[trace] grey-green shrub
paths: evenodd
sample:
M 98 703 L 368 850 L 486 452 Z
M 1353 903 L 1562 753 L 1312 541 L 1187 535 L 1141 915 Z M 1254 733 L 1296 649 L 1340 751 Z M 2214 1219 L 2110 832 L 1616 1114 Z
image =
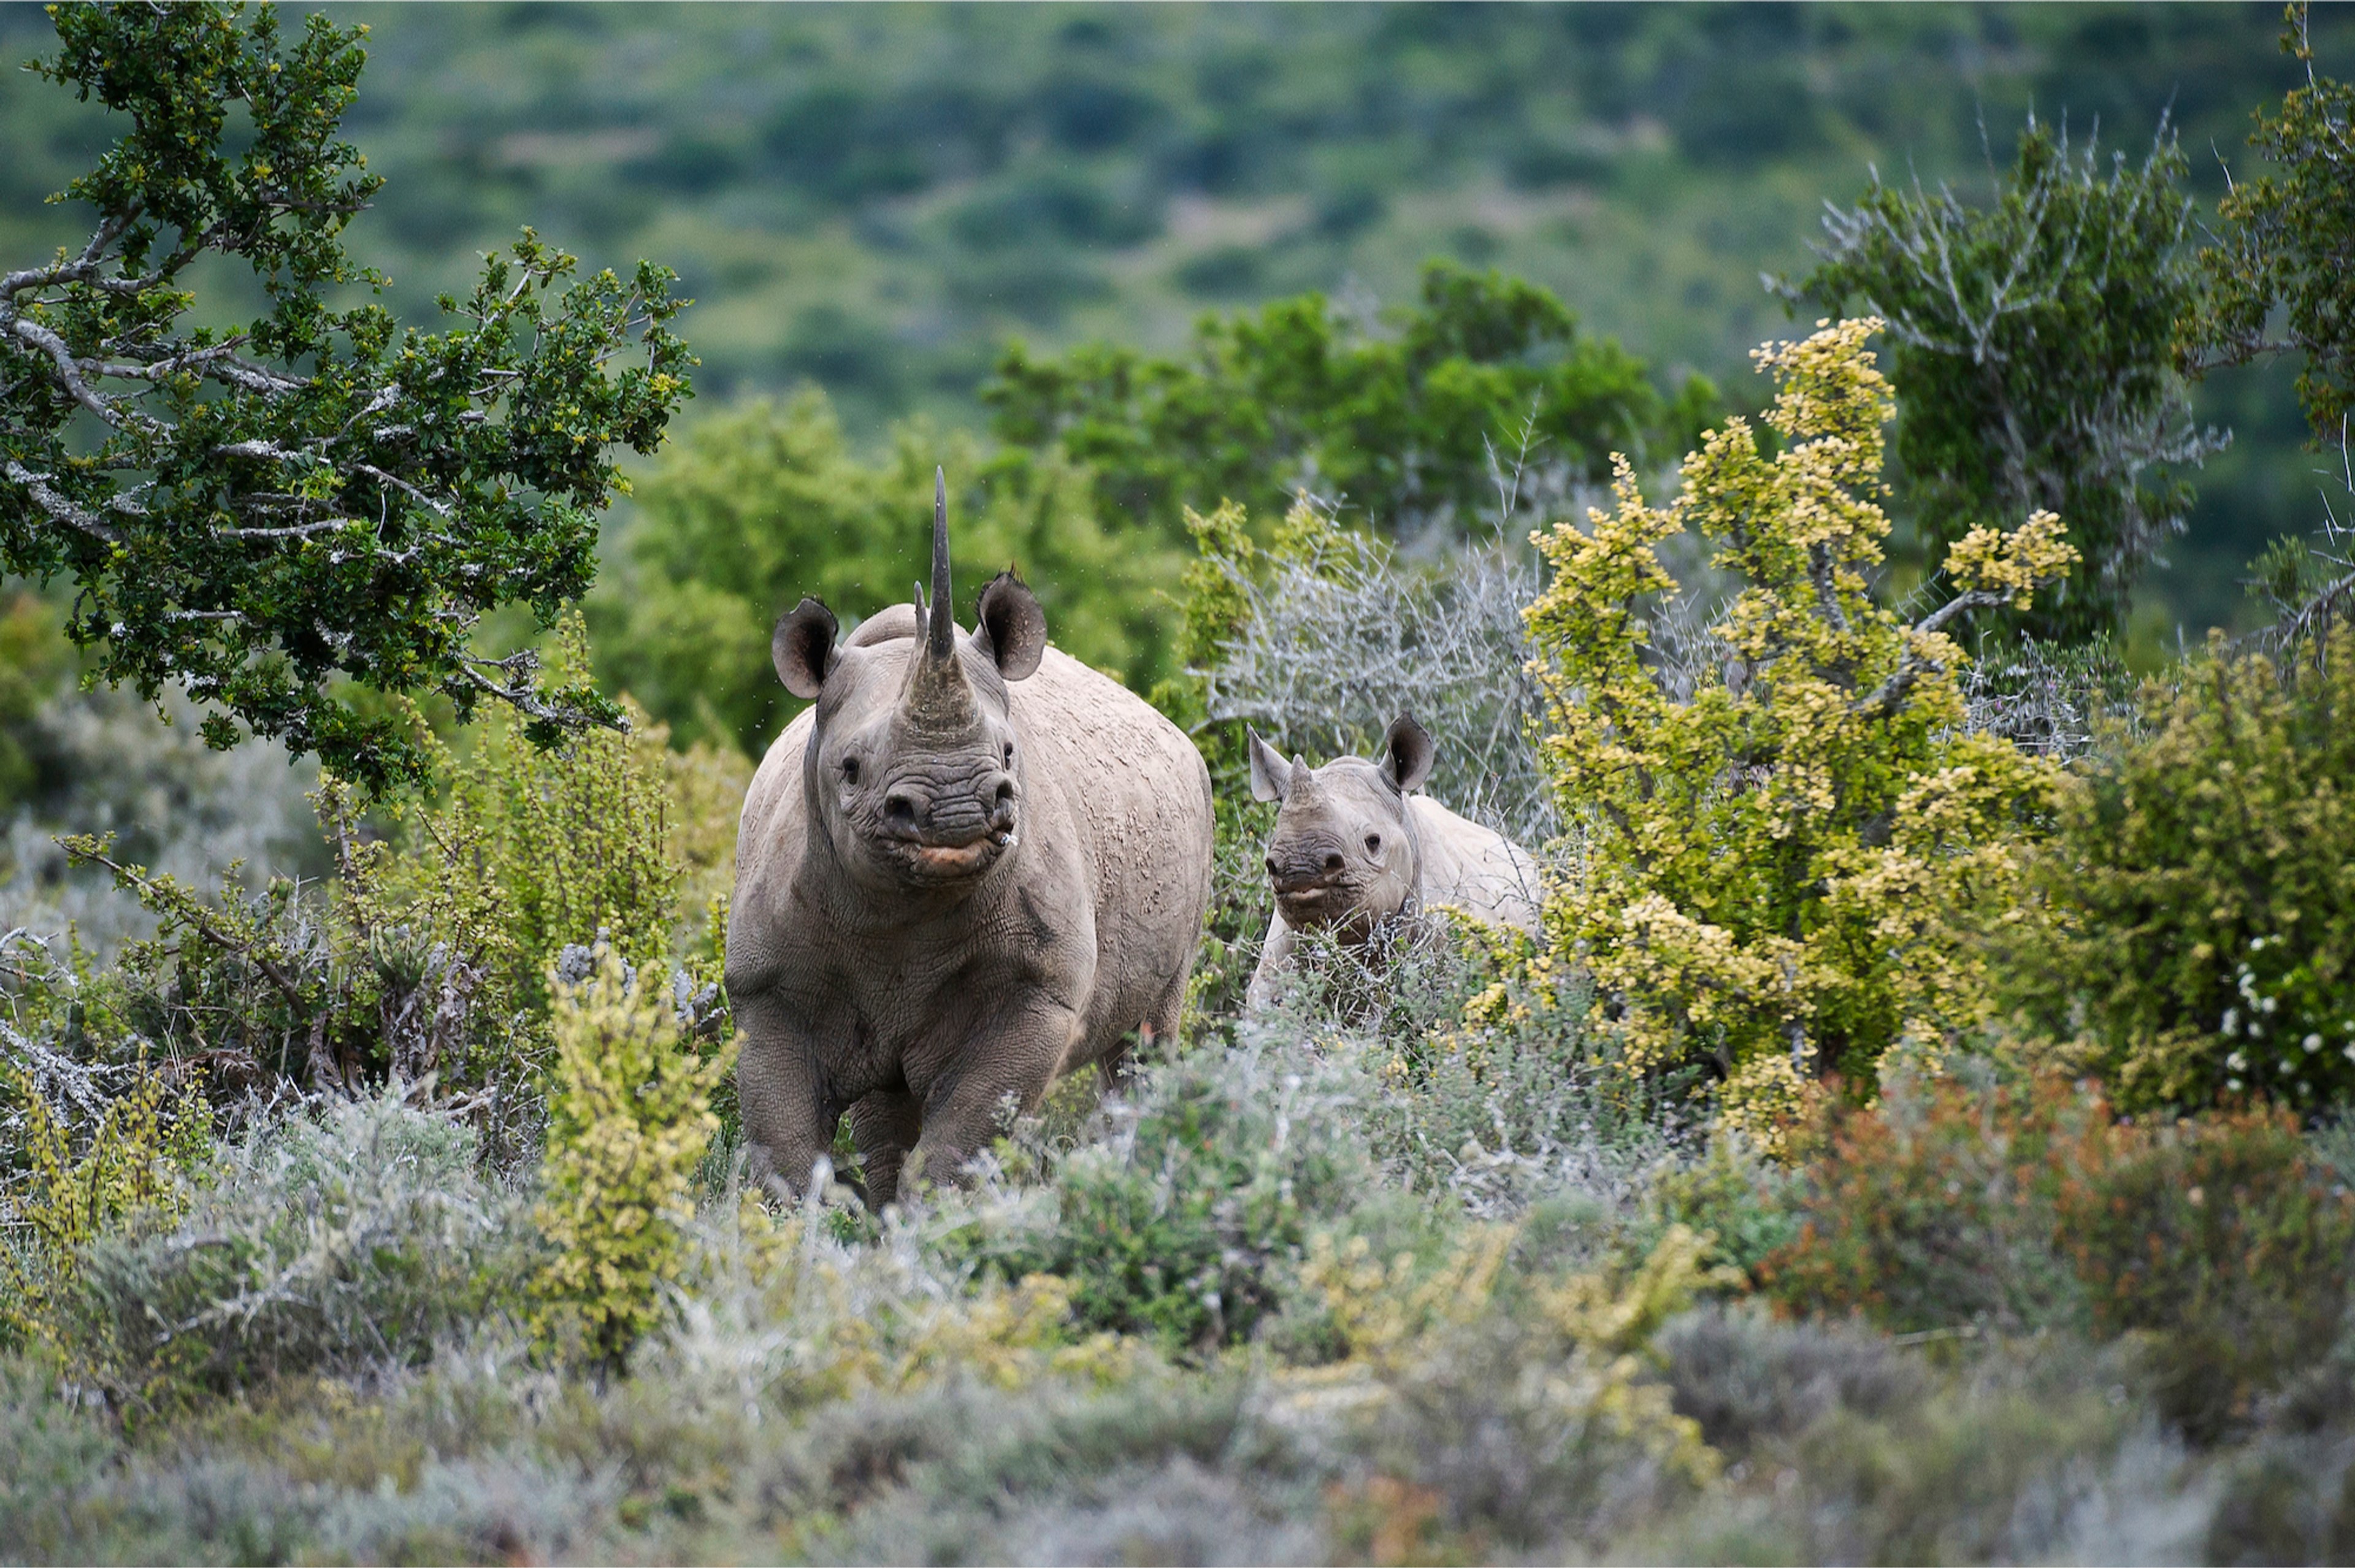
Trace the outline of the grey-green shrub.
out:
M 522 1278 L 529 1240 L 521 1198 L 479 1170 L 475 1133 L 452 1115 L 413 1106 L 399 1089 L 371 1098 L 336 1103 L 268 1124 L 222 1150 L 209 1183 L 176 1226 L 103 1237 L 84 1254 L 81 1289 L 65 1328 L 70 1351 L 117 1397 L 165 1405 L 197 1392 L 231 1393 L 292 1373 L 353 1373 L 425 1361 L 437 1341 L 500 1309 Z
M 1176 1059 L 1137 1083 L 1135 1097 L 1106 1104 L 1100 1138 L 1061 1158 L 1051 1176 L 1052 1206 L 1007 1210 L 1016 1222 L 975 1243 L 981 1258 L 1013 1279 L 1030 1273 L 1054 1273 L 1074 1282 L 1074 1312 L 1089 1328 L 1158 1336 L 1178 1345 L 1208 1347 L 1245 1338 L 1280 1300 L 1284 1273 L 1316 1220 L 1339 1212 L 1374 1189 L 1379 1171 L 1356 1125 L 1365 1085 L 1344 1069 L 1324 1070 L 1304 1054 L 1247 1045 Z

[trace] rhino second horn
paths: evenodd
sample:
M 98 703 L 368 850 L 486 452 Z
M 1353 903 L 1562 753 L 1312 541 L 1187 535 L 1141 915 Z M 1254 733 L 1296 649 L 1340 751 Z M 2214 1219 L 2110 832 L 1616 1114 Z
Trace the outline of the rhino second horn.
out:
M 954 620 L 949 609 L 953 603 L 949 543 L 945 513 L 944 469 L 936 465 L 935 513 L 932 547 L 931 613 L 926 621 L 927 654 L 932 661 L 946 661 L 954 656 Z

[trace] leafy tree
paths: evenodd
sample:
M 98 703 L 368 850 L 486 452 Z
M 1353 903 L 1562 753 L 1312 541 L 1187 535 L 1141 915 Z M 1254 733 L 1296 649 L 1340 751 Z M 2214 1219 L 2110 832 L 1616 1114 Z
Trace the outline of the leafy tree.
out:
M 1853 209 L 1828 212 L 1822 263 L 1800 284 L 1778 283 L 1787 301 L 1883 317 L 1894 344 L 1891 375 L 1900 412 L 1895 448 L 1913 519 L 1932 558 L 1973 531 L 2043 509 L 2064 516 L 2082 556 L 2068 579 L 2016 623 L 2044 641 L 2073 641 L 2121 627 L 2130 589 L 2167 539 L 2181 532 L 2193 492 L 2169 467 L 2198 463 L 2229 438 L 2192 426 L 2186 385 L 2174 361 L 2179 322 L 2194 307 L 2197 272 L 2185 246 L 2191 206 L 2181 187 L 2185 160 L 2165 126 L 2138 168 L 2114 154 L 2105 176 L 2093 144 L 2074 151 L 2067 134 L 2030 118 L 2009 176 L 1996 179 L 1991 206 L 1968 208 L 1950 189 L 1872 184 Z
M 1682 445 L 1715 400 L 1714 389 L 1696 376 L 1668 400 L 1617 342 L 1581 337 L 1573 313 L 1542 287 L 1436 262 L 1424 271 L 1421 304 L 1396 315 L 1394 336 L 1376 336 L 1315 293 L 1267 305 L 1257 317 L 1204 318 L 1189 358 L 1149 358 L 1132 349 L 1096 342 L 1049 360 L 1011 347 L 984 392 L 999 438 L 1030 452 L 1054 449 L 1094 473 L 1100 511 L 1183 541 L 1183 509 L 1208 511 L 1231 497 L 1262 517 L 1282 517 L 1300 486 L 1347 501 L 1383 531 L 1412 537 L 1433 527 L 1461 532 L 1499 509 L 1498 485 L 1555 487 L 1604 475 L 1611 451 L 1644 453 Z
M 356 147 L 336 138 L 365 60 L 360 37 L 313 14 L 286 43 L 270 6 L 59 6 L 59 54 L 33 69 L 130 118 L 130 131 L 64 194 L 96 209 L 97 225 L 80 251 L 0 275 L 0 566 L 42 582 L 66 577 L 76 590 L 68 630 L 99 677 L 152 696 L 173 680 L 212 706 L 206 738 L 227 746 L 241 723 L 376 789 L 421 773 L 422 760 L 400 716 L 338 686 L 442 693 L 465 718 L 485 696 L 519 708 L 542 744 L 581 724 L 617 722 L 619 710 L 585 685 L 549 686 L 528 648 L 495 658 L 470 640 L 486 611 L 527 603 L 544 626 L 591 580 L 596 515 L 621 485 L 613 447 L 652 452 L 687 387 L 667 271 L 643 263 L 627 283 L 606 272 L 572 283 L 575 261 L 526 232 L 464 302 L 442 300 L 458 324 L 438 334 L 402 328 L 374 302 L 338 309 L 336 293 L 386 282 L 345 255 L 342 232 L 379 187 Z M 190 324 L 189 269 L 209 255 L 248 265 L 267 309 L 235 329 Z
M 1862 342 L 1880 325 L 1867 318 L 1759 351 L 1780 388 L 1766 421 L 1785 444 L 1769 457 L 1744 420 L 1732 419 L 1685 462 L 1681 492 L 1668 507 L 1647 507 L 1623 463 L 1614 512 L 1539 536 L 1554 580 L 1527 613 L 1547 706 L 1541 753 L 1565 818 L 1585 827 L 1581 873 L 1548 893 L 1542 928 L 1554 959 L 1586 966 L 1637 1072 L 1720 1076 L 1728 1116 L 1771 1140 L 1807 1075 L 1836 1072 L 1869 1081 L 1881 1053 L 1906 1034 L 1931 1039 L 1988 1010 L 1984 964 L 1956 933 L 2007 903 L 2019 880 L 2013 833 L 2048 798 L 2057 770 L 1994 736 L 1966 731 L 1956 673 L 1964 656 L 1944 627 L 1969 610 L 2024 603 L 2074 560 L 2055 517 L 2040 511 L 2009 533 L 1978 528 L 1955 545 L 1945 564 L 1965 592 L 1910 626 L 1867 592 L 1890 526 L 1878 503 L 1889 390 Z M 1711 564 L 1740 585 L 1703 626 L 1687 626 L 1656 545 L 1684 531 L 1714 544 Z
M 2297 352 L 2305 361 L 2297 384 L 2298 397 L 2318 440 L 2345 445 L 2345 422 L 2355 409 L 2355 87 L 2316 72 L 2306 5 L 2288 5 L 2282 47 L 2304 67 L 2306 82 L 2286 94 L 2276 112 L 2257 110 L 2250 141 L 2279 171 L 2236 183 L 2220 203 L 2218 243 L 2200 256 L 2209 288 L 2197 339 L 2186 347 L 2190 365 L 2241 364 L 2280 352 Z M 2268 329 L 2279 308 L 2278 336 Z
M 2280 171 L 2237 183 L 2220 202 L 2217 243 L 2200 254 L 2208 288 L 2181 353 L 2186 367 L 2197 369 L 2296 352 L 2303 360 L 2296 391 L 2318 444 L 2345 450 L 2355 401 L 2355 87 L 2316 72 L 2307 6 L 2289 5 L 2282 45 L 2304 67 L 2306 82 L 2286 94 L 2276 112 L 2257 110 L 2250 140 Z M 2329 630 L 2355 592 L 2355 564 L 2348 558 L 2348 524 L 2331 516 L 2318 542 L 2277 538 L 2254 564 L 2255 587 L 2277 613 L 2268 641 L 2283 653 L 2302 643 L 2318 656 L 2330 647 Z
M 627 689 L 684 742 L 708 739 L 758 752 L 773 738 L 791 702 L 774 676 L 770 645 L 775 617 L 806 593 L 818 596 L 849 617 L 862 617 L 904 598 L 925 571 L 933 468 L 943 463 L 953 483 L 952 529 L 963 582 L 975 591 L 997 567 L 1017 563 L 1039 590 L 1056 645 L 1144 690 L 1169 672 L 1174 590 L 1184 559 L 1175 548 L 1111 536 L 1094 518 L 1085 476 L 1054 455 L 987 454 L 972 435 L 911 424 L 872 462 L 852 451 L 825 396 L 811 391 L 783 406 L 760 401 L 698 423 L 642 484 L 626 542 L 629 574 L 588 601 L 594 645 L 608 688 Z

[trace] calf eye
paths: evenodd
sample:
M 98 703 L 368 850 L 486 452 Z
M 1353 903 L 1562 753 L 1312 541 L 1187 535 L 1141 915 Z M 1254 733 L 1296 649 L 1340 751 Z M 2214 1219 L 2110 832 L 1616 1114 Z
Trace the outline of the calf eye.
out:
M 1015 746 L 1009 741 L 1004 748 L 1004 759 L 1006 766 L 1010 767 L 1014 762 Z
M 1381 848 L 1382 840 L 1379 834 L 1369 834 L 1365 839 L 1365 847 L 1369 854 L 1379 855 Z

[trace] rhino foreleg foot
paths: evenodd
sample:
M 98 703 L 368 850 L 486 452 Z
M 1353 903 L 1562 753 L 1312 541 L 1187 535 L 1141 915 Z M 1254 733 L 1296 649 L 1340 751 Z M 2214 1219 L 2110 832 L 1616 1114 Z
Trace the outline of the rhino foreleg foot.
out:
M 833 1136 L 848 1101 L 831 1091 L 805 1048 L 794 1041 L 751 1035 L 740 1049 L 737 1076 L 739 1097 L 748 1145 L 748 1179 L 788 1201 L 798 1200 L 814 1180 L 831 1178 Z
M 903 1168 L 922 1130 L 922 1104 L 913 1093 L 901 1090 L 872 1092 L 854 1104 L 849 1113 L 866 1185 L 865 1196 L 869 1208 L 876 1211 L 897 1199 Z
M 1029 1012 L 971 1042 L 960 1055 L 965 1070 L 934 1083 L 926 1098 L 917 1162 L 924 1177 L 933 1180 L 964 1182 L 965 1164 L 1007 1127 L 1011 1117 L 1036 1110 L 1071 1049 L 1078 1028 L 1077 1014 L 1059 1008 L 1051 1012 Z

